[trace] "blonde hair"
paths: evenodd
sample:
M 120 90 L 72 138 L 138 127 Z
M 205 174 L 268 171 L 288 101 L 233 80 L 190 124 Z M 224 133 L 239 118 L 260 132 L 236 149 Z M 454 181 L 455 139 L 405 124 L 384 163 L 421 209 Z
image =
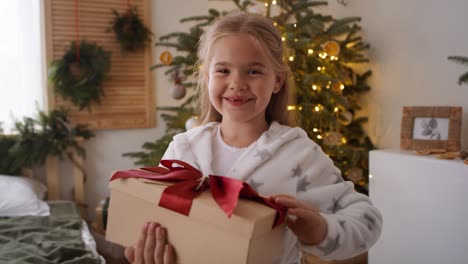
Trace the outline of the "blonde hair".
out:
M 279 92 L 272 95 L 265 112 L 267 124 L 276 121 L 283 125 L 296 126 L 298 122 L 295 111 L 288 111 L 287 106 L 295 104 L 294 83 L 292 79 L 291 71 L 284 59 L 284 48 L 280 33 L 273 25 L 272 21 L 262 16 L 250 14 L 245 12 L 238 11 L 229 14 L 220 18 L 204 32 L 199 42 L 198 53 L 198 61 L 196 67 L 195 78 L 197 82 L 198 94 L 198 111 L 203 124 L 215 121 L 220 122 L 222 118 L 221 114 L 213 107 L 209 99 L 207 84 L 207 79 L 209 60 L 212 45 L 221 37 L 242 33 L 248 35 L 257 41 L 262 47 L 266 49 L 266 54 L 273 63 L 274 69 L 277 74 L 283 77 L 283 84 Z

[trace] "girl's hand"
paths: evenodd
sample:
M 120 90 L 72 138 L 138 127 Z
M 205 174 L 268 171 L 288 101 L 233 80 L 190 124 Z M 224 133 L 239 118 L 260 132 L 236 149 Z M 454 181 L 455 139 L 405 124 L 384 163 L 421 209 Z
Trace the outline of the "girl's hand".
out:
M 172 246 L 167 241 L 167 230 L 158 224 L 159 223 L 145 223 L 142 228 L 137 243 L 133 246 L 125 249 L 125 256 L 130 263 L 135 264 L 171 264 L 175 263 L 174 258 L 174 252 Z
M 278 195 L 270 196 L 270 199 L 274 201 L 278 204 L 287 208 L 286 224 L 302 243 L 310 245 L 317 245 L 325 239 L 327 232 L 327 224 L 325 219 L 320 214 L 318 209 L 307 204 L 291 196 L 282 194 Z

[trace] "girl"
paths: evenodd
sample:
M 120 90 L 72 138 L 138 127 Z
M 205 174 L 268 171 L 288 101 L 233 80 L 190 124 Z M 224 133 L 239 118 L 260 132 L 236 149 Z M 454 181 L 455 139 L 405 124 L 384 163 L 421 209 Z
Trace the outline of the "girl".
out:
M 199 107 L 204 125 L 175 136 L 162 159 L 180 159 L 199 169 L 205 175 L 211 174 L 224 175 L 245 181 L 263 195 L 267 195 L 288 209 L 287 227 L 285 233 L 284 255 L 275 263 L 299 263 L 301 250 L 325 260 L 349 258 L 366 251 L 375 243 L 381 233 L 382 217 L 366 196 L 355 192 L 352 183 L 343 181 L 341 174 L 317 144 L 308 138 L 306 132 L 297 127 L 293 112 L 286 110 L 287 105 L 294 104 L 293 88 L 290 71 L 284 59 L 284 50 L 280 34 L 267 18 L 240 12 L 236 12 L 221 18 L 212 25 L 201 38 L 199 48 L 199 71 L 196 75 L 201 93 Z M 144 227 L 135 247 L 127 249 L 127 258 L 134 263 L 173 263 L 173 252 L 171 246 L 167 245 L 165 229 L 153 223 Z

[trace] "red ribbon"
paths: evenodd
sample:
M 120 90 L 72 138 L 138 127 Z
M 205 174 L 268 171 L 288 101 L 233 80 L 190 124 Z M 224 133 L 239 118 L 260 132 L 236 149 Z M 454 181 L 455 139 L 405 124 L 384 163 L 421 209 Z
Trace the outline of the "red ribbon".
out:
M 75 40 L 76 46 L 76 59 L 79 63 L 80 59 L 80 51 L 79 32 L 79 11 L 78 7 L 79 5 L 78 0 L 75 0 L 74 2 L 75 20 L 75 32 L 76 42 Z
M 240 180 L 216 175 L 211 175 L 207 178 L 203 178 L 202 173 L 190 165 L 182 161 L 176 160 L 162 160 L 161 163 L 164 167 L 148 167 L 138 170 L 134 169 L 125 171 L 118 171 L 111 177 L 110 181 L 122 178 L 142 178 L 154 180 L 171 182 L 173 184 L 165 188 L 160 198 L 159 205 L 160 206 L 185 215 L 189 215 L 193 200 L 207 188 L 209 188 L 214 199 L 226 214 L 230 218 L 235 208 L 240 197 L 254 200 L 269 206 L 277 211 L 276 218 L 273 227 L 275 227 L 283 222 L 286 214 L 286 209 L 272 201 L 259 195 L 253 188 L 246 183 Z

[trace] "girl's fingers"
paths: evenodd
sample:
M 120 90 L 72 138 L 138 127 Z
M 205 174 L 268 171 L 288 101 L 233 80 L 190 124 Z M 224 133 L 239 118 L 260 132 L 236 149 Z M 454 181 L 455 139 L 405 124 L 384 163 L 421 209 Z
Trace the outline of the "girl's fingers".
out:
M 147 231 L 149 223 L 148 222 L 144 224 L 141 230 L 140 235 L 137 241 L 134 252 L 134 257 L 135 255 L 134 261 L 137 263 L 143 263 L 143 256 L 144 246 L 146 241 Z
M 299 218 L 307 218 L 305 219 L 312 217 L 316 217 L 314 216 L 318 213 L 316 211 L 308 209 L 302 208 L 293 208 L 288 210 L 288 214 L 293 215 Z
M 163 264 L 164 256 L 165 252 L 165 248 L 167 244 L 166 239 L 166 235 L 165 230 L 164 228 L 159 226 L 156 230 L 156 247 L 154 253 L 155 264 Z
M 167 231 L 157 223 L 145 223 L 142 228 L 136 244 L 134 246 L 126 248 L 124 253 L 126 258 L 130 263 L 137 264 L 145 263 L 146 264 L 173 264 L 175 257 L 173 247 L 167 243 Z
M 285 194 L 275 194 L 277 195 L 273 195 L 269 197 L 270 199 L 271 200 L 275 202 L 276 202 L 276 199 L 279 198 L 294 199 L 295 199 L 295 197 Z
M 285 196 L 281 196 L 275 198 L 276 203 L 289 209 L 292 208 L 304 207 L 305 205 L 300 201 L 294 198 L 289 197 Z
M 170 244 L 166 244 L 165 246 L 164 255 L 164 263 L 167 264 L 174 263 L 175 261 L 174 252 L 173 248 Z
M 155 245 L 156 241 L 155 234 L 155 230 L 159 225 L 154 223 L 150 223 L 147 229 L 146 241 L 144 247 L 144 256 L 145 264 L 153 264 L 155 263 L 154 256 Z
M 276 195 L 272 198 L 278 204 L 287 208 L 289 213 L 289 210 L 296 208 L 302 208 L 316 212 L 320 211 L 318 209 L 303 202 L 294 197 L 287 195 Z
M 135 245 L 125 248 L 124 254 L 129 263 L 133 263 L 135 259 Z

